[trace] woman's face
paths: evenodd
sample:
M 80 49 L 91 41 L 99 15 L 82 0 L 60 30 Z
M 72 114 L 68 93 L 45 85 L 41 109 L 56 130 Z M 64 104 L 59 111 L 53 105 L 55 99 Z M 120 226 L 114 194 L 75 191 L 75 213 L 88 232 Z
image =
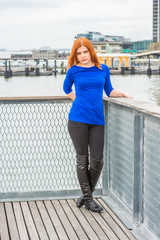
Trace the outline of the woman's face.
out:
M 90 52 L 88 50 L 85 46 L 83 46 L 77 49 L 77 58 L 78 62 L 82 65 L 88 65 L 92 63 L 91 58 Z

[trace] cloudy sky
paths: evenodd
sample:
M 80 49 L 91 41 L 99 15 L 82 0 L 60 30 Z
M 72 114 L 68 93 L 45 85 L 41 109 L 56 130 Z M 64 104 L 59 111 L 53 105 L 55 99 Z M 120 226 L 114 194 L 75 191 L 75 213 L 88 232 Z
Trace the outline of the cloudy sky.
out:
M 74 37 L 77 33 L 82 33 L 88 31 L 96 31 L 108 35 L 121 35 L 132 40 L 137 40 L 152 39 L 152 0 L 74 0 L 0 0 L 0 48 L 4 48 L 17 50 L 20 49 L 29 49 L 38 48 L 44 46 L 48 46 L 54 48 L 72 48 Z

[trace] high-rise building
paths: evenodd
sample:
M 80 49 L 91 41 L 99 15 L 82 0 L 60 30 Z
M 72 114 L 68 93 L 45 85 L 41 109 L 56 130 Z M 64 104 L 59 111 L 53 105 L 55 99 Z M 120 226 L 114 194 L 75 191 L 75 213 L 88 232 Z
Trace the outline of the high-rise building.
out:
M 153 42 L 160 42 L 160 0 L 153 0 Z

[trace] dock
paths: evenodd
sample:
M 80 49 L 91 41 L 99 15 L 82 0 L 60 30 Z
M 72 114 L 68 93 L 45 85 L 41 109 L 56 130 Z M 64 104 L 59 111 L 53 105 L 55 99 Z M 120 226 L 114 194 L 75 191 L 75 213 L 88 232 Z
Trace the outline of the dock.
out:
M 5 78 L 9 78 L 13 76 L 47 76 L 55 74 L 66 74 L 67 69 L 67 65 L 68 59 L 54 59 L 50 60 L 46 59 L 6 59 L 4 60 L 0 59 L 0 76 L 4 76 Z M 129 63 L 129 57 L 127 54 L 123 57 L 121 56 L 117 64 L 113 64 L 114 54 L 112 57 L 108 57 L 104 56 L 99 58 L 100 63 L 104 64 L 108 66 L 112 75 L 131 75 L 135 74 L 140 75 L 142 74 L 150 76 L 153 75 L 159 75 L 160 73 L 160 69 L 159 65 L 160 61 L 159 59 L 137 59 L 131 60 L 133 61 Z M 125 60 L 126 64 L 123 63 Z
M 40 239 L 45 240 L 88 240 L 86 239 L 95 240 L 137 240 L 132 234 L 113 212 L 100 197 L 97 201 L 104 209 L 100 214 L 89 211 L 82 207 L 79 209 L 77 208 L 75 203 L 76 199 L 39 201 L 19 202 L 12 202 L 0 203 L 0 232 L 1 240 L 7 240 L 11 239 L 20 240 L 25 240 L 29 239 L 38 240 Z

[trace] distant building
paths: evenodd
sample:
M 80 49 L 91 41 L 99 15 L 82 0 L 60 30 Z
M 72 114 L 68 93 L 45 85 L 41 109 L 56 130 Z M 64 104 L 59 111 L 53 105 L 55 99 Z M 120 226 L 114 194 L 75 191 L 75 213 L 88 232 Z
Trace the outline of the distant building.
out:
M 11 54 L 11 59 L 16 59 L 14 60 L 19 59 L 31 59 L 32 58 L 32 54 L 28 54 L 21 53 L 17 54 Z
M 160 42 L 160 0 L 153 0 L 153 42 Z
M 88 40 L 93 41 L 104 41 L 105 39 L 105 35 L 102 34 L 98 32 L 87 32 L 85 33 L 81 33 L 76 35 L 75 38 L 76 39 L 80 38 L 81 37 L 86 37 Z
M 148 46 L 152 43 L 152 40 L 144 40 L 142 41 L 135 41 L 133 42 L 133 46 L 132 50 L 136 52 L 139 52 L 147 50 Z
M 125 38 L 126 37 L 115 35 L 105 35 L 105 40 L 107 41 L 111 41 L 124 42 L 130 42 L 130 40 Z
M 77 39 L 82 36 L 85 37 L 91 41 L 94 48 L 97 54 L 98 53 L 102 54 L 105 53 L 118 53 L 122 52 L 124 48 L 131 49 L 132 49 L 132 43 L 129 39 L 125 39 L 123 36 L 113 35 L 104 35 L 98 32 L 88 32 L 84 33 L 76 34 L 75 39 Z
M 121 42 L 117 42 L 101 41 L 92 41 L 92 44 L 94 48 L 96 53 L 101 53 L 101 54 L 106 53 L 110 53 L 113 52 L 111 53 L 115 52 L 113 53 L 121 52 L 122 50 L 122 44 Z
M 91 32 L 87 31 L 89 32 L 77 34 L 75 37 L 75 39 L 76 39 L 80 37 L 85 37 L 91 41 L 108 41 L 112 42 L 110 41 L 123 42 L 128 42 L 129 40 L 130 39 L 126 39 L 122 36 L 114 35 L 106 35 L 102 34 L 99 32 Z
M 32 58 L 35 59 L 55 59 L 53 58 L 58 57 L 58 53 L 59 54 L 57 50 L 52 49 L 48 47 L 42 47 L 44 48 L 36 49 L 32 50 Z
M 75 38 L 76 39 L 83 36 L 89 39 L 91 42 L 94 48 L 96 53 L 102 54 L 109 53 L 126 53 L 139 52 L 147 50 L 148 46 L 152 43 L 152 40 L 148 40 L 136 41 L 133 42 L 129 39 L 124 38 L 126 37 L 115 35 L 104 35 L 98 32 L 87 32 L 85 33 L 81 33 L 76 35 Z
M 92 41 L 92 44 L 94 48 L 96 53 L 106 53 L 106 42 L 102 41 Z
M 63 59 L 65 59 L 69 57 L 71 52 L 71 49 L 58 49 L 58 58 Z

